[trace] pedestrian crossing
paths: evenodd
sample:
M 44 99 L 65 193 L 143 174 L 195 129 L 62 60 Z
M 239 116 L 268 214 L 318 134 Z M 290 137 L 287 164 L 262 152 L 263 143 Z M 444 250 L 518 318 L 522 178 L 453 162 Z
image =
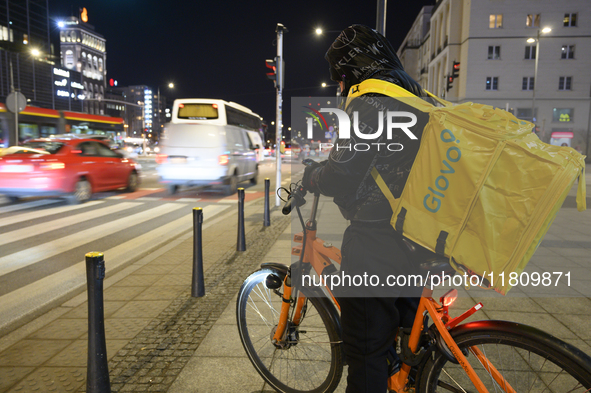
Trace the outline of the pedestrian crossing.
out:
M 181 193 L 178 195 L 169 195 L 167 191 L 163 188 L 144 188 L 132 193 L 107 196 L 106 199 L 121 200 L 159 201 L 187 203 L 202 201 L 205 201 L 209 203 L 219 203 L 236 202 L 238 198 L 237 194 L 226 196 L 218 192 L 201 192 L 195 197 L 190 197 L 186 196 Z M 251 190 L 245 189 L 245 201 L 253 200 L 264 196 L 264 192 L 262 191 Z M 188 190 L 186 194 L 194 195 L 196 193 Z
M 228 203 L 204 203 L 200 206 L 187 200 L 164 201 L 120 200 L 106 198 L 77 205 L 67 205 L 61 199 L 40 199 L 17 204 L 0 206 L 0 333 L 18 319 L 30 317 L 49 307 L 56 301 L 86 285 L 86 276 L 84 256 L 86 252 L 99 251 L 104 253 L 108 274 L 115 272 L 140 256 L 191 230 L 193 225 L 192 208 L 202 207 L 205 220 L 209 220 L 221 214 L 236 214 Z

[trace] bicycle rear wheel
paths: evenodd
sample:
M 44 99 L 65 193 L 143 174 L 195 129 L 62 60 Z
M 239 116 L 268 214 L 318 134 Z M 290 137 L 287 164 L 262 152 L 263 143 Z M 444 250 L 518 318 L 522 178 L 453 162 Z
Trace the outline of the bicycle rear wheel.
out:
M 288 334 L 286 342 L 276 345 L 271 341 L 277 325 L 282 302 L 282 297 L 265 286 L 265 280 L 272 271 L 268 269 L 262 269 L 249 276 L 242 285 L 237 301 L 237 318 L 239 334 L 244 347 L 253 365 L 266 382 L 278 391 L 288 393 L 313 392 L 313 393 L 332 392 L 338 385 L 342 374 L 343 362 L 340 335 L 327 310 L 329 299 L 311 297 L 306 300 L 305 313 L 301 322 L 297 327 L 288 320 Z
M 591 358 L 576 348 L 550 335 L 532 327 L 504 321 L 478 321 L 461 326 L 451 333 L 459 347 L 464 353 L 468 353 L 467 359 L 489 392 L 502 392 L 511 391 L 508 385 L 516 392 L 586 392 L 591 386 Z M 450 362 L 442 352 L 433 352 L 420 372 L 418 392 L 476 392 L 476 389 L 460 365 Z M 475 355 L 473 348 L 477 348 L 500 373 L 506 381 L 495 381 L 490 372 L 490 366 L 479 361 Z

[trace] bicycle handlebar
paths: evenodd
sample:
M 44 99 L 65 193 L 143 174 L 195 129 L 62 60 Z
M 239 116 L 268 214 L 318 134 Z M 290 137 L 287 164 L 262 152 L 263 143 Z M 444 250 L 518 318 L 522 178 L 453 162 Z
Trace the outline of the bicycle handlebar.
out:
M 285 215 L 289 215 L 293 207 L 301 206 L 305 204 L 305 198 L 307 191 L 303 186 L 304 185 L 299 184 L 292 192 L 289 196 L 287 201 L 282 209 L 282 213 Z M 307 167 L 313 167 L 321 165 L 311 159 L 306 159 L 301 162 Z
M 282 213 L 285 215 L 289 215 L 293 207 L 301 206 L 306 203 L 304 198 L 307 192 L 303 186 L 299 185 L 289 196 L 287 201 L 282 209 Z

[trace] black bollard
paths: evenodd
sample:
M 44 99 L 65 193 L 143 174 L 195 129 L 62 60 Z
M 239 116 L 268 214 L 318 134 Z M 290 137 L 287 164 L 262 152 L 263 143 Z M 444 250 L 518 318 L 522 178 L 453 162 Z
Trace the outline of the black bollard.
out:
M 203 272 L 202 240 L 202 234 L 203 212 L 201 208 L 193 208 L 193 232 L 194 236 L 193 259 L 192 285 L 191 296 L 194 297 L 201 297 L 205 296 L 205 292 Z
M 270 226 L 270 213 L 269 196 L 270 184 L 270 180 L 269 178 L 265 178 L 265 189 L 264 210 L 264 225 L 265 227 Z
M 104 254 L 100 252 L 91 252 L 86 254 L 87 289 L 88 295 L 88 342 L 87 375 L 87 382 L 86 393 L 111 393 L 106 348 L 106 342 L 104 324 L 103 281 L 105 274 Z
M 245 195 L 244 188 L 238 188 L 238 231 L 236 251 L 245 251 L 246 249 L 245 239 L 244 218 L 244 203 Z

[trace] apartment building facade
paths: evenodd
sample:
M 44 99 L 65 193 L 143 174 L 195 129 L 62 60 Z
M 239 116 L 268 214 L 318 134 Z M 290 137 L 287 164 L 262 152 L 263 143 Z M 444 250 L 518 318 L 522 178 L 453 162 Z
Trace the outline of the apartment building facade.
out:
M 425 14 L 429 12 L 428 32 L 422 37 L 419 47 L 415 49 L 403 43 L 398 53 L 406 69 L 429 91 L 454 103 L 477 102 L 491 105 L 510 111 L 520 118 L 534 122 L 539 136 L 543 141 L 555 144 L 565 143 L 584 153 L 589 152 L 591 116 L 591 7 L 588 0 L 567 0 L 560 2 L 549 0 L 476 0 L 440 0 L 431 9 L 421 11 L 405 40 L 410 43 L 425 24 Z M 454 62 L 459 62 L 459 75 L 450 82 Z

